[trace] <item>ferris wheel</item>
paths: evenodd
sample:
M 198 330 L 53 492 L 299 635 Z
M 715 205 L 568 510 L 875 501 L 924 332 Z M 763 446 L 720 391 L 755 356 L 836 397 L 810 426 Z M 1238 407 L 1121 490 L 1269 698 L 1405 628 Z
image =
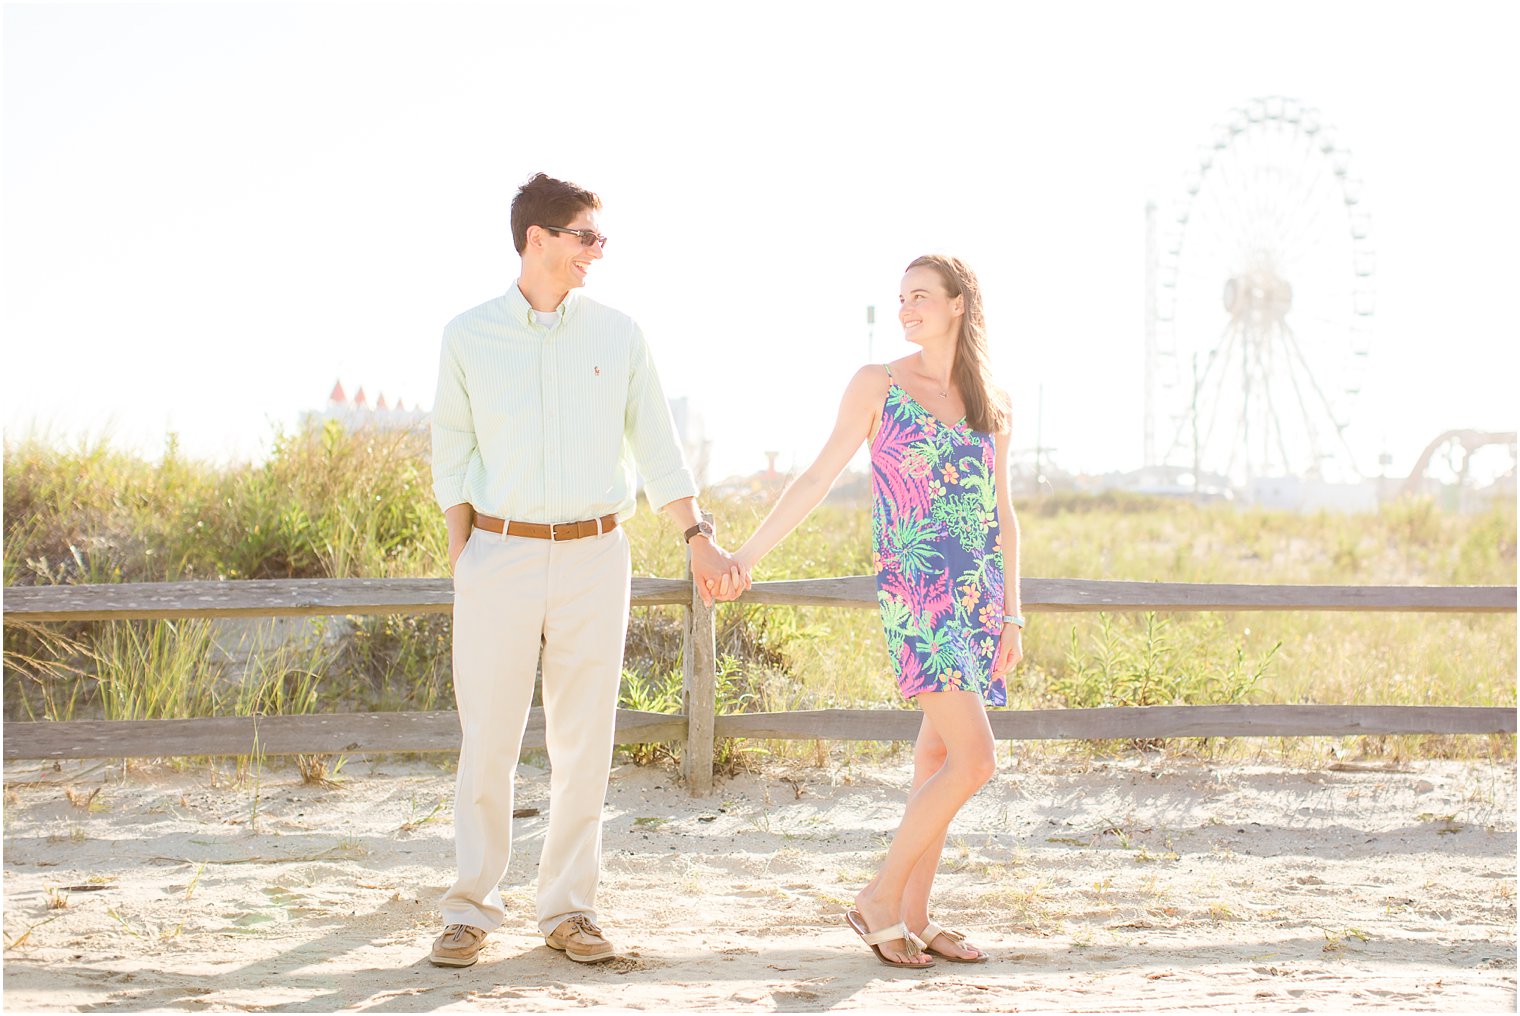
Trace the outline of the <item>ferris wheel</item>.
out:
M 1370 352 L 1375 272 L 1369 217 L 1361 205 L 1362 182 L 1350 174 L 1351 154 L 1316 110 L 1290 98 L 1275 96 L 1251 100 L 1215 128 L 1184 180 L 1183 192 L 1163 224 L 1148 223 L 1150 310 L 1147 331 L 1145 456 L 1148 463 L 1220 475 L 1239 485 L 1264 476 L 1296 476 L 1348 482 L 1360 476 L 1346 433 Z

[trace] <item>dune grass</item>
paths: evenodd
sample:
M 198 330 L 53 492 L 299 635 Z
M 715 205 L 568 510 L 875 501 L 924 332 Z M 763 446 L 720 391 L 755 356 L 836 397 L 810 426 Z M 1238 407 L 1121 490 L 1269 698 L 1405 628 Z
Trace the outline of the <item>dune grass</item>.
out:
M 445 532 L 431 493 L 424 433 L 347 432 L 331 425 L 280 436 L 266 462 L 215 467 L 182 458 L 172 443 L 156 462 L 95 443 L 60 449 L 35 440 L 7 444 L 4 451 L 4 577 L 6 585 L 222 578 L 443 576 Z M 1515 615 L 1245 612 L 1033 616 L 1025 636 L 1026 660 L 1010 684 L 1010 707 L 1243 701 L 1493 705 L 1515 704 Z M 1471 516 L 1441 512 L 1428 500 L 1404 500 L 1364 515 L 1303 515 L 1117 495 L 1055 497 L 1020 505 L 1024 576 L 1256 583 L 1515 584 L 1516 520 L 1512 504 Z M 5 715 L 42 718 L 210 715 L 214 713 L 446 708 L 452 701 L 447 616 L 421 615 L 334 620 L 331 637 L 295 644 L 231 668 L 205 623 L 163 622 L 5 627 Z M 899 708 L 875 611 L 849 608 L 783 608 L 733 604 L 717 613 L 727 709 Z M 757 580 L 865 574 L 872 568 L 868 511 L 862 506 L 825 504 L 763 562 Z M 680 667 L 680 609 L 636 609 L 630 624 L 624 697 L 628 705 L 666 700 Z M 682 575 L 683 548 L 667 522 L 645 506 L 628 526 L 635 575 Z M 1513 739 L 1410 738 L 1360 743 L 1407 753 L 1513 752 Z M 735 547 L 761 522 L 769 503 L 710 501 L 722 543 Z

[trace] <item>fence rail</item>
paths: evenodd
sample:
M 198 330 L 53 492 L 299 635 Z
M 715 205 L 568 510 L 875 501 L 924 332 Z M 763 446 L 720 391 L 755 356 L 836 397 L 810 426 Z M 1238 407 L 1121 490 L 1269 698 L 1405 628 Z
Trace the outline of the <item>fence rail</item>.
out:
M 339 754 L 386 752 L 458 752 L 462 738 L 455 711 L 435 711 L 116 721 L 8 722 L 5 726 L 4 759 L 152 758 L 177 756 Z M 1212 705 L 990 711 L 989 717 L 996 739 L 1023 740 L 1252 736 L 1307 736 L 1391 734 L 1515 734 L 1516 710 L 1492 707 L 1295 705 Z M 922 716 L 915 710 L 832 709 L 808 711 L 709 715 L 712 736 L 760 739 L 909 740 L 916 737 Z M 614 743 L 684 741 L 689 735 L 687 715 L 618 710 Z M 543 709 L 533 708 L 528 718 L 523 748 L 545 748 Z
M 42 622 L 203 618 L 450 613 L 454 599 L 451 579 L 309 579 L 210 581 L 9 587 L 5 590 L 4 619 Z M 686 604 L 690 595 L 691 584 L 679 579 L 637 578 L 632 582 L 633 606 Z
M 121 721 L 5 722 L 5 759 L 153 757 L 213 755 L 457 751 L 461 740 L 457 713 L 447 711 Z M 201 618 L 448 613 L 453 607 L 452 583 L 446 579 L 306 579 L 20 587 L 5 588 L 3 616 L 6 623 Z M 994 736 L 1005 739 L 1081 739 L 1242 736 L 1326 736 L 1367 734 L 1515 734 L 1516 711 L 1504 707 L 1328 705 L 1237 705 L 992 711 Z M 694 796 L 710 793 L 715 738 L 870 740 L 913 739 L 921 721 L 916 710 L 833 710 L 715 715 L 715 611 L 701 603 L 688 579 L 634 578 L 631 591 L 634 606 L 679 605 L 685 607 L 682 714 L 617 711 L 617 742 L 683 741 L 682 772 Z M 1021 584 L 1026 613 L 1118 611 L 1371 611 L 1445 613 L 1515 612 L 1515 586 L 1446 586 L 1442 587 L 1210 584 L 1031 578 Z M 756 583 L 740 604 L 874 608 L 878 599 L 873 575 Z M 543 710 L 531 710 L 523 747 L 544 747 Z
M 451 612 L 453 600 L 452 581 L 447 579 L 290 579 L 6 587 L 3 618 L 44 622 L 224 617 L 356 615 Z M 1167 611 L 1282 611 L 1289 610 L 1475 613 L 1516 611 L 1516 586 L 1385 586 L 1219 584 L 1028 578 L 1021 582 L 1023 605 L 1028 612 Z M 776 606 L 877 607 L 875 576 L 862 575 L 756 583 L 739 603 Z M 690 605 L 692 587 L 686 579 L 634 578 L 630 586 L 633 606 Z

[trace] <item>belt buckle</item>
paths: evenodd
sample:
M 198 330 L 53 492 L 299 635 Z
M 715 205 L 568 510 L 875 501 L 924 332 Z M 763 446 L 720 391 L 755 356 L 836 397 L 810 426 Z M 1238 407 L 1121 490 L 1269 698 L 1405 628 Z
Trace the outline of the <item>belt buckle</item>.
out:
M 574 535 L 569 535 L 561 537 L 558 530 L 563 526 L 573 526 L 575 523 L 559 523 L 557 524 L 550 524 L 551 538 L 551 542 L 562 542 L 563 540 L 574 539 Z

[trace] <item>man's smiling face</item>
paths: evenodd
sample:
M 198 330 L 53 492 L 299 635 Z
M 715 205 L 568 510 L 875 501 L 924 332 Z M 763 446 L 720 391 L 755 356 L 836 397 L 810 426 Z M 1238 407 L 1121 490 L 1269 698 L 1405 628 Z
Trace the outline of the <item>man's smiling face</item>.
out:
M 548 275 L 567 291 L 584 286 L 591 264 L 604 256 L 601 244 L 584 245 L 580 236 L 570 232 L 559 232 L 545 229 L 544 234 L 544 267 Z M 584 210 L 562 228 L 566 230 L 588 230 L 599 234 L 595 211 Z

